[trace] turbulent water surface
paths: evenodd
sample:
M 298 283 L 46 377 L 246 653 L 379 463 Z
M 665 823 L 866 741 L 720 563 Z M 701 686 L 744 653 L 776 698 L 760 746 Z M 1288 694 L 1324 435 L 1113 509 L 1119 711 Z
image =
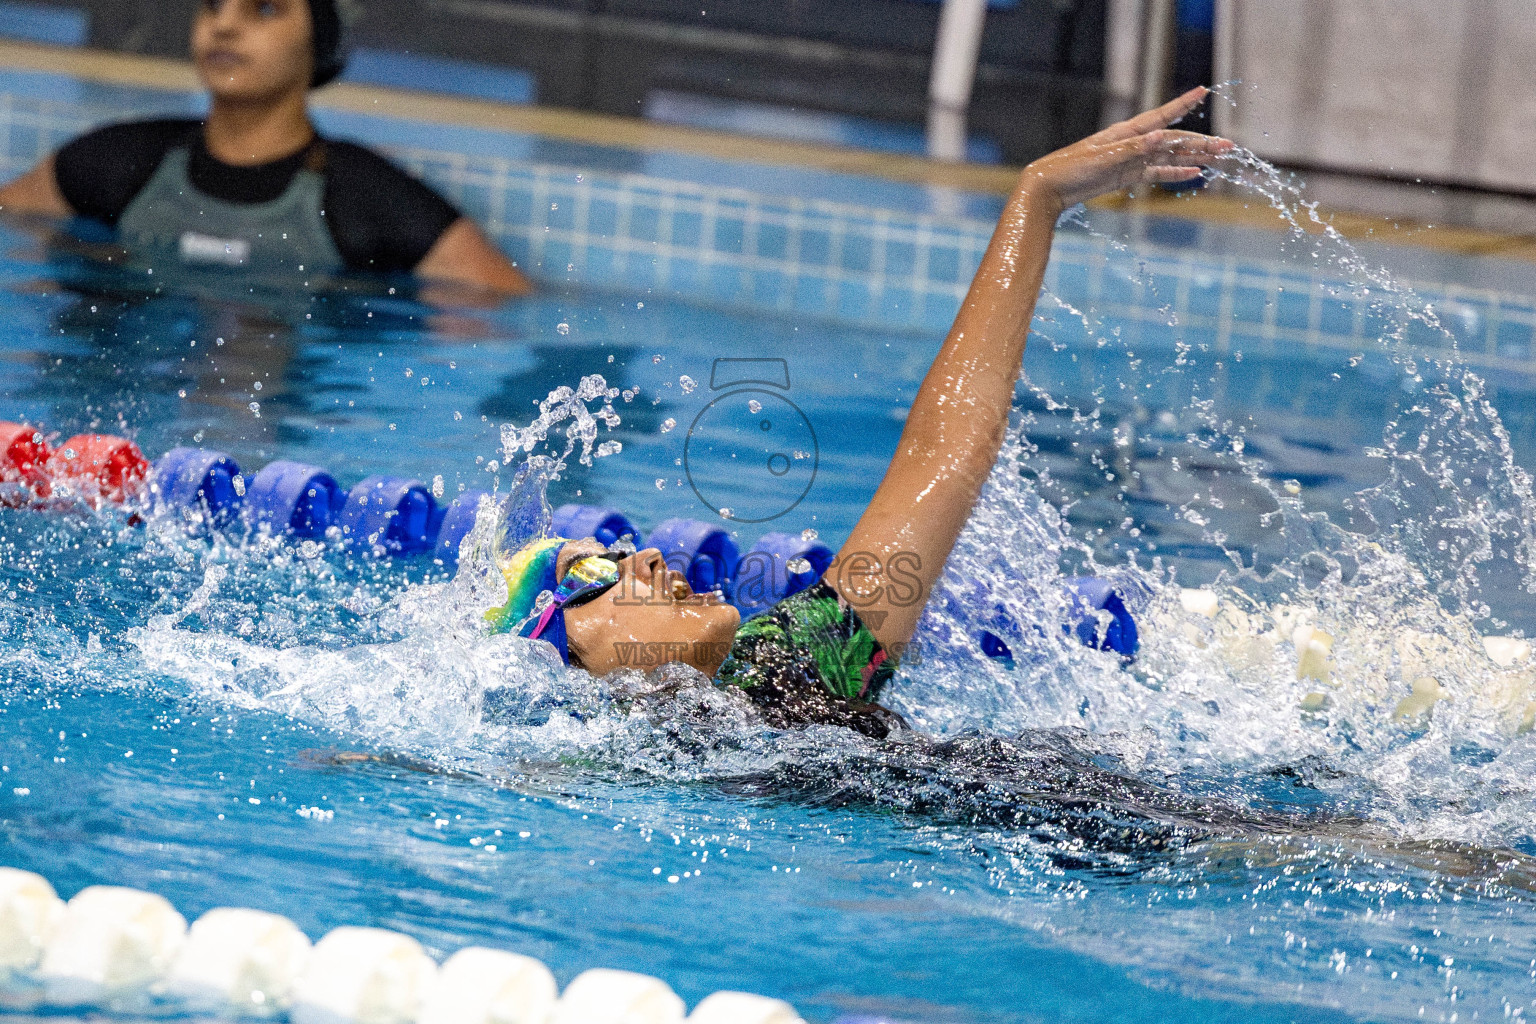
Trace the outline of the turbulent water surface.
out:
M 498 599 L 487 548 L 506 523 L 487 505 L 457 577 L 429 561 L 381 563 L 331 543 L 290 544 L 236 529 L 216 533 L 160 513 L 0 510 L 0 857 L 49 876 L 64 894 L 104 881 L 163 892 L 188 916 L 227 902 L 288 913 L 313 935 L 344 922 L 401 928 L 440 954 L 477 942 L 540 955 L 564 981 L 590 965 L 660 974 L 692 1002 L 721 987 L 789 998 L 812 1022 L 869 1012 L 909 1021 L 1487 1019 L 1536 1009 L 1534 667 L 1491 659 L 1481 638 L 1533 629 L 1532 439 L 1521 433 L 1536 399 L 1516 374 L 1488 383 L 1453 358 L 1425 359 L 1407 341 L 1455 326 L 1336 236 L 1298 232 L 1249 238 L 1277 266 L 1321 267 L 1314 286 L 1367 301 L 1384 337 L 1366 352 L 1212 352 L 1173 317 L 1132 328 L 1065 289 L 1042 302 L 1006 448 L 889 697 L 915 731 L 877 742 L 835 727 L 776 733 L 745 700 L 681 668 L 592 679 L 525 641 L 484 634 L 482 611 Z M 506 494 L 527 459 L 551 479 L 548 499 L 615 502 L 642 523 L 707 514 L 681 468 L 685 434 L 706 405 L 714 358 L 775 356 L 789 362 L 792 400 L 816 434 L 819 473 L 802 503 L 780 521 L 739 531 L 744 549 L 764 529 L 814 529 L 837 545 L 869 498 L 938 340 L 705 310 L 647 297 L 552 292 L 501 310 L 438 309 L 367 282 L 321 291 L 190 278 L 156 287 L 5 234 L 0 415 L 57 431 L 126 430 L 153 454 L 182 442 L 225 448 L 251 469 L 277 456 L 325 464 L 348 482 L 379 470 Z M 1112 577 L 1140 616 L 1144 647 L 1132 666 L 1061 635 L 1064 570 Z M 1301 227 L 1310 217 L 1297 194 L 1254 162 L 1231 173 Z M 781 501 L 774 477 L 739 473 L 726 486 L 738 508 Z M 1012 664 L 985 658 L 974 640 L 986 628 L 1009 643 Z M 1214 615 L 1185 609 L 1180 585 L 1215 593 Z M 1111 272 L 1138 275 L 1133 249 Z M 1118 223 L 1076 226 L 1121 238 Z

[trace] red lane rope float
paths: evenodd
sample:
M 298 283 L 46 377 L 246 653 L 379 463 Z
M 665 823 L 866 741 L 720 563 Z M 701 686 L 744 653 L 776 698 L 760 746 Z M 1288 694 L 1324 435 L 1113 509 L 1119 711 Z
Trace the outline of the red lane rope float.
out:
M 150 464 L 136 444 L 124 438 L 100 434 L 82 434 L 71 438 L 54 451 L 47 464 L 47 472 L 54 482 L 68 481 L 82 498 L 99 504 L 102 500 L 120 503 L 143 488 L 150 472 Z
M 0 505 L 25 505 L 38 498 L 47 497 L 51 490 L 47 469 L 47 464 L 52 452 L 40 431 L 28 425 L 0 421 Z

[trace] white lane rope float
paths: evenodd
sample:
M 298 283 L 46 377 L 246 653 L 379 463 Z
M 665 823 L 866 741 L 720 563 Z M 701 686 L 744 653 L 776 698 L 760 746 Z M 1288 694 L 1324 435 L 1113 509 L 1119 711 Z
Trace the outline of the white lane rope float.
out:
M 284 916 L 243 908 L 215 908 L 190 925 L 164 897 L 126 887 L 90 886 L 65 903 L 42 875 L 0 866 L 0 986 L 9 991 L 8 1005 L 30 998 L 37 1007 L 109 1009 L 155 1002 L 228 1018 L 288 1019 L 292 1024 L 804 1024 L 793 1007 L 781 1001 L 741 992 L 715 992 L 688 1014 L 684 1001 L 661 979 L 627 971 L 593 968 L 576 977 L 561 995 L 550 970 L 538 959 L 479 946 L 460 949 L 439 966 L 413 937 L 384 929 L 342 926 L 314 942 Z

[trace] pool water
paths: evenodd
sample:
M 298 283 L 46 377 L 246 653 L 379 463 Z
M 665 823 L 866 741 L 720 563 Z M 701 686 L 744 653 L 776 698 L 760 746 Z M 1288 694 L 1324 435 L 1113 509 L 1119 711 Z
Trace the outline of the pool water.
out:
M 0 510 L 0 826 L 2 862 L 45 873 L 65 896 L 96 882 L 162 892 L 188 917 L 230 903 L 285 913 L 314 937 L 339 924 L 373 924 L 413 934 L 440 956 L 474 942 L 541 957 L 563 982 L 599 964 L 658 974 L 690 1002 L 725 987 L 787 998 L 813 1023 L 861 1013 L 909 1022 L 1463 1020 L 1521 1016 L 1536 1005 L 1532 741 L 1475 635 L 1532 630 L 1529 484 L 1536 388 L 1518 372 L 1484 382 L 1388 340 L 1358 352 L 1283 347 L 1249 353 L 1192 345 L 1177 322 L 1121 324 L 1064 285 L 1041 306 L 1009 445 L 890 698 L 924 735 L 877 743 L 832 727 L 776 735 L 740 699 L 678 669 L 599 680 L 557 668 L 526 642 L 480 632 L 481 584 L 429 561 L 377 562 L 346 551 L 104 514 Z M 621 453 L 565 464 L 548 499 L 618 505 L 645 526 L 674 515 L 702 518 L 715 502 L 760 511 L 792 504 L 779 477 L 683 459 L 690 429 L 719 394 L 716 359 L 783 359 L 792 403 L 814 435 L 816 473 L 801 501 L 778 518 L 735 524 L 743 549 L 766 530 L 813 530 L 836 546 L 873 492 L 940 337 L 693 304 L 652 293 L 558 289 L 495 310 L 427 303 L 398 281 L 328 285 L 102 270 L 72 247 L 0 230 L 0 419 L 129 433 L 152 455 L 188 442 L 227 451 L 250 470 L 278 457 L 318 463 L 349 483 L 373 471 L 441 479 L 443 492 L 509 487 L 523 453 L 503 449 L 503 426 L 530 424 L 551 390 L 599 373 L 611 389 Z M 1287 644 L 1240 663 L 1178 608 L 1178 585 L 1214 584 L 1230 604 L 1289 603 L 1337 635 L 1335 684 L 1314 707 Z M 1105 572 L 1132 598 L 1147 635 L 1135 667 L 1028 626 L 1060 612 L 1059 572 Z M 1426 720 L 1398 720 L 1397 636 L 1410 627 L 1443 637 L 1448 699 Z M 982 627 L 1002 630 L 1018 655 L 1012 668 L 980 656 L 971 638 Z M 1407 321 L 1425 315 L 1414 297 L 1369 281 Z M 1349 253 L 1328 242 L 1339 274 L 1356 272 Z

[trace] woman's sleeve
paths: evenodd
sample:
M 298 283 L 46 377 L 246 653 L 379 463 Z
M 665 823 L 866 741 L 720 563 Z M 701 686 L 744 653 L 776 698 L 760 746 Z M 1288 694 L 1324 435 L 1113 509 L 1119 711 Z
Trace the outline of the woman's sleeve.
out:
M 326 218 L 339 252 L 350 269 L 398 272 L 413 271 L 461 213 L 435 190 L 377 154 L 361 146 L 343 142 L 327 142 Z
M 88 132 L 63 146 L 55 156 L 55 178 L 61 194 L 76 214 L 115 225 L 125 209 L 150 180 L 168 151 L 186 138 L 196 128 L 197 122 L 185 120 L 156 120 L 111 125 Z

